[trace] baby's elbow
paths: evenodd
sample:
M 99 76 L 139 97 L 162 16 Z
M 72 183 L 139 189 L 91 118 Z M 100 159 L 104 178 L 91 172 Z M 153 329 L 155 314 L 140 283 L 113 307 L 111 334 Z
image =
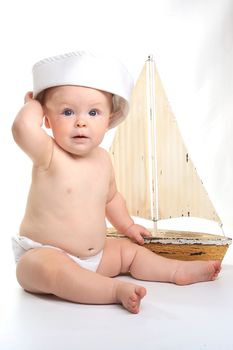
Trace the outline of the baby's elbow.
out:
M 12 125 L 11 129 L 12 135 L 15 141 L 17 142 L 17 140 L 19 136 L 19 129 L 18 124 L 15 120 L 14 123 Z
M 12 127 L 11 129 L 13 138 L 17 144 L 24 138 L 25 134 L 25 129 L 27 128 L 25 124 L 22 120 L 18 120 L 16 117 L 16 120 L 13 122 Z
M 112 205 L 110 204 L 118 203 L 123 200 L 124 202 L 124 199 L 118 191 L 113 191 L 115 192 L 110 195 L 112 196 L 109 196 L 107 204 Z
M 110 195 L 112 196 L 108 196 L 106 203 L 106 206 L 109 206 L 111 203 L 115 195 Z

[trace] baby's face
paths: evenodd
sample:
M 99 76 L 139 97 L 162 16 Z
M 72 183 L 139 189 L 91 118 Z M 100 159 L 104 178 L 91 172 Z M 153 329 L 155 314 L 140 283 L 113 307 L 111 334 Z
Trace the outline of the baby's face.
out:
M 112 94 L 91 88 L 76 86 L 69 86 L 71 85 L 51 88 L 47 90 L 43 101 L 43 105 L 46 119 L 46 125 L 52 129 L 55 140 L 62 148 L 68 152 L 79 156 L 83 156 L 87 154 L 100 144 L 108 127 L 109 121 L 112 111 Z

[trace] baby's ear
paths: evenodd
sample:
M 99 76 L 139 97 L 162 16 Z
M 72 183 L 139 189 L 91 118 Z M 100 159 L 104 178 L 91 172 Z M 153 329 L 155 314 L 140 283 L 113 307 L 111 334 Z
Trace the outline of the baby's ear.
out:
M 106 127 L 106 130 L 109 130 L 111 128 L 110 125 L 112 121 L 112 120 L 114 117 L 114 112 L 112 112 L 109 117 L 107 129 Z
M 44 123 L 45 127 L 49 129 L 51 128 L 48 118 L 45 116 Z

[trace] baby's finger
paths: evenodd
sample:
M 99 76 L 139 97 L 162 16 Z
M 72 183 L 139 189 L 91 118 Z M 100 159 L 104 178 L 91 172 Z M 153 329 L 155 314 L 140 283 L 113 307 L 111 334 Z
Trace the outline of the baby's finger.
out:
M 32 101 L 33 96 L 33 92 L 29 91 L 30 92 L 27 92 L 24 98 L 24 103 L 26 103 L 30 101 L 31 99 Z
M 135 238 L 137 243 L 141 245 L 145 244 L 144 243 L 144 240 L 142 236 L 140 235 L 139 235 Z
M 150 231 L 146 230 L 141 233 L 144 237 L 151 237 L 152 235 Z

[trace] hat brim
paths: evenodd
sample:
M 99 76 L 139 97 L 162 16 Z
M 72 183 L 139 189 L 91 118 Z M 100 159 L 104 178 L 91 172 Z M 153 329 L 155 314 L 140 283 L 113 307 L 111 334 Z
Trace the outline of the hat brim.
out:
M 110 120 L 109 128 L 113 128 L 123 121 L 127 115 L 129 110 L 130 99 L 133 87 L 133 79 L 125 67 L 125 66 L 115 59 L 104 56 L 97 55 L 89 52 L 80 51 L 48 58 L 38 62 L 33 67 L 33 94 L 34 98 L 38 98 L 42 91 L 52 87 L 67 85 L 71 85 L 82 86 L 96 89 L 111 93 L 113 94 L 113 114 Z

